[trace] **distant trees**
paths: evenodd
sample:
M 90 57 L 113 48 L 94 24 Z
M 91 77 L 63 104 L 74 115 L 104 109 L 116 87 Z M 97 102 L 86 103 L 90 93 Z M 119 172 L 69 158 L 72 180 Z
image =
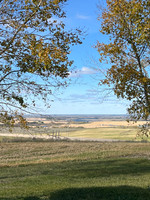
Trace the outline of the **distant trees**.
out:
M 109 43 L 98 42 L 96 46 L 100 56 L 99 62 L 107 61 L 111 65 L 107 72 L 105 79 L 101 80 L 99 84 L 113 85 L 113 90 L 117 97 L 126 99 L 132 101 L 128 111 L 132 120 L 138 120 L 141 118 L 147 120 L 150 115 L 150 77 L 149 79 L 150 71 L 150 59 L 149 55 L 150 51 L 150 0 L 107 0 L 107 7 L 103 10 L 102 15 L 100 15 L 98 19 L 102 22 L 100 32 L 109 36 Z
M 53 88 L 58 88 L 62 86 L 66 86 L 66 79 L 69 74 L 69 69 L 73 62 L 68 59 L 68 56 L 70 52 L 70 45 L 80 44 L 81 42 L 80 38 L 81 32 L 80 30 L 68 31 L 65 29 L 65 25 L 62 19 L 65 17 L 65 13 L 62 8 L 66 0 L 1 0 L 0 3 L 0 122 L 13 126 L 16 120 L 19 120 L 22 126 L 26 126 L 26 122 L 20 113 L 20 111 L 24 112 L 32 106 L 36 106 L 37 98 L 43 99 L 45 101 L 50 94 L 51 96 Z M 46 103 L 47 106 L 48 101 Z

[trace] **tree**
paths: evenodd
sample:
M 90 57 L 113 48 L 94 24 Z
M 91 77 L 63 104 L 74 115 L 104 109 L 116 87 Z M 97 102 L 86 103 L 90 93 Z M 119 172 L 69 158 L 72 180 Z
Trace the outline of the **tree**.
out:
M 13 126 L 16 120 L 19 120 L 23 126 L 26 126 L 26 122 L 21 113 L 31 110 L 31 105 L 36 106 L 37 100 L 35 99 L 40 98 L 47 101 L 48 96 L 52 94 L 53 90 L 67 84 L 66 79 L 68 77 L 70 68 L 73 62 L 69 60 L 68 56 L 70 53 L 70 46 L 82 43 L 81 42 L 80 37 L 82 33 L 77 29 L 73 31 L 68 31 L 65 27 L 63 20 L 66 16 L 63 10 L 63 6 L 67 0 L 0 0 L 0 11 L 0 116 L 0 122 Z M 46 106 L 48 102 L 46 101 Z
M 113 85 L 113 90 L 115 94 L 119 98 L 123 98 L 131 101 L 132 103 L 128 109 L 131 119 L 136 121 L 141 118 L 147 120 L 150 114 L 150 80 L 149 76 L 150 72 L 150 60 L 149 56 L 150 50 L 150 17 L 149 12 L 150 8 L 150 4 L 149 0 L 107 0 L 107 6 L 102 12 L 98 19 L 102 22 L 100 32 L 109 36 L 109 41 L 107 44 L 99 42 L 97 43 L 96 47 L 100 55 L 100 62 L 106 61 L 110 64 L 110 68 L 107 70 L 107 74 L 105 78 L 99 82 L 101 84 L 105 84 L 109 86 Z

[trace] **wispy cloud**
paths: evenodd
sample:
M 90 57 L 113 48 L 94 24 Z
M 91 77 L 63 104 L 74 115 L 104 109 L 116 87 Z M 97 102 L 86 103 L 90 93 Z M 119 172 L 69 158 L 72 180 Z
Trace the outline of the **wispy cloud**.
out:
M 69 96 L 67 97 L 69 98 L 63 99 L 63 101 L 73 103 L 77 103 L 88 102 L 86 101 L 90 102 L 88 101 L 93 102 L 97 101 L 96 97 L 94 96 L 89 96 L 89 94 L 87 93 L 83 93 L 85 94 L 72 94 Z
M 83 93 L 83 94 L 79 92 L 80 93 L 75 93 L 71 94 L 65 98 L 61 100 L 66 103 L 73 103 L 71 104 L 78 103 L 83 103 L 88 104 L 86 103 L 93 105 L 99 105 L 103 103 L 111 105 L 126 105 L 126 102 L 125 101 L 121 101 L 111 94 L 111 95 L 104 96 L 106 95 L 101 92 L 100 94 L 98 90 L 87 90 L 87 91 Z
M 95 74 L 96 72 L 96 70 L 91 69 L 87 67 L 82 67 L 81 69 L 71 72 L 70 73 L 69 77 L 78 77 L 82 75 L 86 75 Z
M 66 98 L 63 99 L 64 102 L 77 103 L 87 102 L 91 104 L 99 104 L 100 102 L 100 100 L 101 102 L 103 98 L 102 96 L 98 96 L 98 91 L 94 90 L 94 92 L 93 94 L 93 90 L 87 90 L 83 93 L 75 93 L 71 94 Z
M 91 18 L 90 16 L 86 15 L 77 14 L 76 17 L 78 19 L 87 20 Z

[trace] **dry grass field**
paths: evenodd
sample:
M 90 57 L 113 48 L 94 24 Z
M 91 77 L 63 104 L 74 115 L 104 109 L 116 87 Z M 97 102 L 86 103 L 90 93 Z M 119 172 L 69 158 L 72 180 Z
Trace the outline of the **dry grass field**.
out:
M 8 130 L 9 129 L 5 129 L 1 128 L 0 133 L 1 136 L 28 137 L 34 137 L 32 138 L 38 137 L 47 139 L 54 136 L 54 137 L 58 136 L 62 138 L 69 138 L 81 140 L 81 139 L 92 140 L 100 140 L 98 139 L 105 140 L 120 140 L 137 141 L 145 140 L 150 141 L 150 139 L 146 137 L 137 137 L 137 133 L 139 132 L 139 127 L 146 123 L 145 121 L 139 121 L 136 123 L 130 122 L 129 124 L 126 120 L 120 119 L 102 119 L 98 121 L 94 121 L 94 120 L 87 122 L 67 120 L 62 119 L 56 120 L 57 119 L 37 118 L 27 118 L 27 119 L 29 123 L 29 130 L 24 130 L 17 127 L 15 127 L 11 136 Z
M 114 115 L 63 115 L 51 116 L 45 115 L 47 116 L 33 116 L 27 117 L 28 124 L 29 128 L 28 130 L 20 129 L 18 123 L 13 130 L 12 134 L 10 134 L 8 128 L 0 126 L 0 132 L 1 140 L 3 140 L 2 136 L 16 137 L 36 138 L 51 139 L 66 139 L 68 138 L 72 140 L 103 140 L 108 141 L 112 140 L 135 141 L 139 141 L 143 140 L 150 141 L 150 139 L 146 137 L 136 137 L 142 125 L 146 123 L 145 121 L 139 121 L 136 123 L 130 121 L 129 124 L 126 120 L 127 116 L 119 115 L 118 116 Z
M 73 127 L 77 127 L 90 128 L 107 127 L 115 127 L 122 126 L 129 127 L 134 126 L 136 127 L 142 125 L 146 123 L 146 121 L 140 121 L 136 122 L 136 123 L 132 121 L 128 122 L 125 120 L 114 120 L 108 119 L 96 121 L 88 122 L 89 123 L 83 122 L 85 123 L 79 122 L 74 122 L 72 121 L 68 122 L 64 120 L 58 120 L 60 121 L 53 120 L 49 120 L 45 118 L 27 118 L 27 120 L 29 123 L 36 122 L 42 122 L 44 124 L 48 125 L 52 123 L 56 125 L 58 124 L 62 127 L 66 126 Z
M 92 122 L 82 124 L 76 123 L 78 124 L 72 123 L 74 124 L 70 124 L 70 127 L 79 127 L 88 128 L 92 128 L 107 127 L 120 127 L 118 126 L 125 127 L 129 127 L 133 126 L 137 127 L 146 123 L 145 121 L 138 121 L 137 123 L 131 122 L 128 123 L 128 122 L 124 120 L 125 121 L 119 121 L 106 120 L 102 121 L 98 121 Z

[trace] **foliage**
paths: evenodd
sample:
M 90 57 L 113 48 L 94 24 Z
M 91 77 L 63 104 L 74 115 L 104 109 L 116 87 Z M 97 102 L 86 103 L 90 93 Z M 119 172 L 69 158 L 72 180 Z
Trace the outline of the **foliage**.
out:
M 28 108 L 35 107 L 37 102 L 36 99 L 38 98 L 46 100 L 48 95 L 52 94 L 54 89 L 67 85 L 66 79 L 69 74 L 70 68 L 73 62 L 68 59 L 68 55 L 70 54 L 70 49 L 71 45 L 81 44 L 80 35 L 82 34 L 80 30 L 68 31 L 65 27 L 63 20 L 66 16 L 63 10 L 63 6 L 67 0 L 1 0 L 0 9 L 0 92 L 0 102 L 1 122 L 12 126 L 18 119 L 24 127 L 27 121 L 23 120 L 21 113 L 14 110 L 18 110 L 22 112 L 29 110 Z M 47 105 L 48 101 L 44 103 Z
M 137 134 L 137 137 L 142 137 L 142 139 L 146 136 L 147 138 L 150 134 L 150 123 L 147 122 L 146 124 L 142 125 Z
M 102 15 L 98 18 L 102 23 L 101 27 L 100 32 L 109 36 L 110 41 L 106 44 L 99 41 L 96 46 L 100 55 L 100 62 L 107 61 L 111 66 L 108 70 L 105 79 L 100 81 L 100 84 L 113 85 L 113 90 L 115 94 L 119 98 L 123 98 L 133 102 L 128 109 L 131 119 L 136 121 L 142 118 L 147 120 L 150 114 L 150 80 L 149 76 L 150 62 L 149 54 L 150 50 L 150 16 L 149 18 L 150 2 L 147 0 L 107 0 L 107 8 L 103 9 Z

